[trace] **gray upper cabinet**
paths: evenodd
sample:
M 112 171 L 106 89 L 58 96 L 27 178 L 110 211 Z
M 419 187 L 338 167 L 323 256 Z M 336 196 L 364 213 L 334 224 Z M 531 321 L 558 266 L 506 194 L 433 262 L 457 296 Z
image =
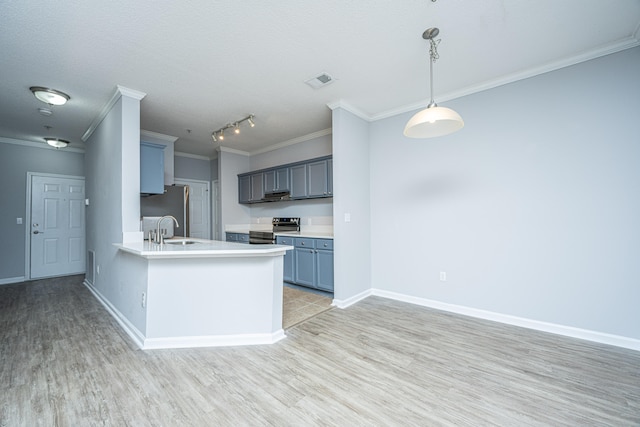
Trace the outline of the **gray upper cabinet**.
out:
M 327 171 L 328 177 L 327 175 L 328 183 L 328 188 L 327 186 L 328 195 L 331 196 L 333 195 L 333 175 L 332 158 L 327 160 Z
M 307 164 L 298 164 L 300 165 L 290 166 L 290 179 L 291 185 L 290 192 L 290 196 L 292 199 L 299 198 L 307 198 Z
M 258 202 L 262 200 L 264 196 L 263 173 L 258 173 L 250 176 L 251 184 L 251 195 L 250 202 Z
M 145 194 L 164 194 L 164 150 L 165 146 L 157 144 L 140 141 L 140 193 Z
M 240 176 L 238 181 L 239 185 L 239 203 L 251 203 L 251 175 L 246 175 L 244 176 Z
M 333 190 L 332 167 L 332 156 L 318 158 L 238 175 L 239 202 L 244 204 L 264 202 L 265 195 L 289 191 L 290 200 L 314 198 L 332 197 Z
M 263 184 L 263 173 L 257 174 L 245 175 L 239 176 L 238 185 L 239 203 L 243 203 L 245 204 L 259 202 L 261 201 L 264 195 Z
M 309 163 L 307 164 L 308 186 L 308 197 L 325 197 L 329 195 L 328 190 L 329 179 L 328 160 L 325 159 Z
M 290 168 L 286 167 L 270 170 L 263 173 L 264 185 L 264 193 L 284 192 L 290 190 L 289 182 L 289 178 Z

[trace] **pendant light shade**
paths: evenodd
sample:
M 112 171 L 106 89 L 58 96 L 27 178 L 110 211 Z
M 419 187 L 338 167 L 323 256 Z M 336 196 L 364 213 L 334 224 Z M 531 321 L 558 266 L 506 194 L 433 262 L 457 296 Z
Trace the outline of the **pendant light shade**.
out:
M 405 127 L 403 134 L 408 137 L 415 138 L 429 138 L 443 136 L 457 131 L 463 127 L 464 123 L 460 115 L 454 110 L 444 107 L 438 107 L 434 100 L 433 91 L 433 64 L 439 57 L 437 50 L 437 45 L 441 40 L 433 40 L 439 33 L 439 28 L 430 28 L 425 30 L 422 36 L 424 40 L 429 40 L 430 44 L 430 89 L 431 101 L 427 108 L 415 114 L 408 122 Z
M 463 127 L 464 123 L 460 115 L 455 111 L 449 108 L 444 107 L 432 106 L 425 109 L 415 114 L 408 122 L 404 130 L 404 135 L 413 138 L 431 138 L 446 135 L 455 132 Z

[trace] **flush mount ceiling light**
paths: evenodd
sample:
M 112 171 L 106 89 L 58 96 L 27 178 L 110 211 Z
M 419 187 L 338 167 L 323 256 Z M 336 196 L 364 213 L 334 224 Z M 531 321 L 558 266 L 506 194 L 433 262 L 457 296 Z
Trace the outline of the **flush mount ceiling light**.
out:
M 429 138 L 446 135 L 455 132 L 464 126 L 464 122 L 458 113 L 451 109 L 444 107 L 438 107 L 434 100 L 433 91 L 433 64 L 439 57 L 437 50 L 437 46 L 440 40 L 433 40 L 439 33 L 439 28 L 430 28 L 424 31 L 422 38 L 430 41 L 430 91 L 431 99 L 426 109 L 423 110 L 414 115 L 408 122 L 403 132 L 405 136 L 413 138 Z
M 36 86 L 30 87 L 30 89 L 37 99 L 50 105 L 63 105 L 70 99 L 69 95 L 59 91 L 52 89 Z
M 57 148 L 64 148 L 68 146 L 69 142 L 69 141 L 61 139 L 55 138 L 45 138 L 46 143 L 51 146 Z
M 223 141 L 225 137 L 223 132 L 228 129 L 233 129 L 235 134 L 240 134 L 240 124 L 244 122 L 248 122 L 251 128 L 255 127 L 254 115 L 252 114 L 242 119 L 232 123 L 228 123 L 228 124 L 215 131 L 211 135 L 213 142 Z

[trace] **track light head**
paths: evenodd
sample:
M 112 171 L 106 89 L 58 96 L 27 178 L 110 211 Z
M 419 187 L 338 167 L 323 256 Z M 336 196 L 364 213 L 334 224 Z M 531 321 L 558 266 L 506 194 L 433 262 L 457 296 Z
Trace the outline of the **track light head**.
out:
M 245 117 L 240 120 L 233 122 L 229 122 L 224 126 L 212 132 L 212 138 L 214 142 L 221 141 L 225 139 L 224 131 L 229 129 L 233 129 L 234 134 L 240 134 L 240 124 L 245 121 L 249 123 L 250 127 L 255 128 L 254 115 L 252 114 Z

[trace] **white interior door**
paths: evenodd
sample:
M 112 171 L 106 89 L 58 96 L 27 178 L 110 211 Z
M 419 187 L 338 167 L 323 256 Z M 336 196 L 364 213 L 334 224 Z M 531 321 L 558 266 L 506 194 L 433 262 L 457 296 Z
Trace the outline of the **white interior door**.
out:
M 180 179 L 176 179 L 174 183 L 189 186 L 189 221 L 190 237 L 207 239 L 211 239 L 210 228 L 210 216 L 209 205 L 210 207 L 209 184 L 207 181 L 203 181 Z
M 32 175 L 31 180 L 31 209 L 30 220 L 31 224 L 30 253 L 30 275 L 31 279 L 38 278 L 85 273 L 85 215 L 84 200 L 85 188 L 84 179 L 78 178 L 69 178 Z

